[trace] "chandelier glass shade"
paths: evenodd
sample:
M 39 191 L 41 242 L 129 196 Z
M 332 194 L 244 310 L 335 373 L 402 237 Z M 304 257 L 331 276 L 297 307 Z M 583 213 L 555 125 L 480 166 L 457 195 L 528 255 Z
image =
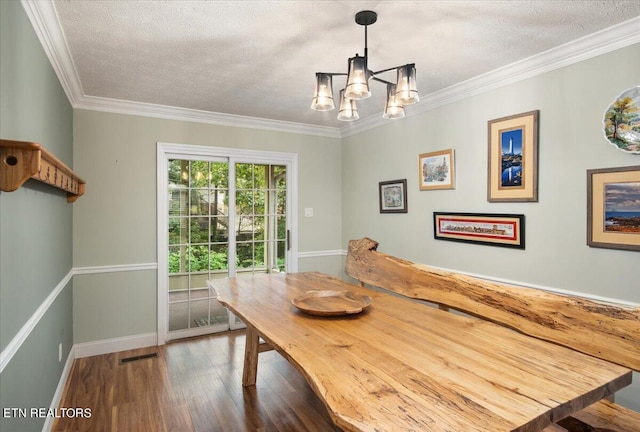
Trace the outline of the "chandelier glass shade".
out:
M 355 100 L 365 99 L 371 96 L 371 93 L 369 89 L 369 79 L 367 67 L 366 57 L 361 57 L 356 54 L 356 56 L 349 59 L 347 82 L 345 89 L 345 97 Z
M 355 16 L 356 23 L 365 27 L 365 39 L 364 56 L 356 55 L 348 59 L 348 73 L 328 73 L 324 72 L 316 73 L 316 85 L 311 108 L 318 111 L 328 111 L 335 108 L 332 85 L 332 76 L 347 76 L 345 87 L 340 90 L 340 100 L 338 120 L 347 121 L 353 121 L 359 118 L 356 101 L 370 97 L 371 93 L 369 81 L 373 80 L 386 84 L 386 102 L 383 117 L 389 119 L 397 119 L 405 116 L 404 106 L 419 102 L 416 80 L 416 69 L 413 63 L 373 72 L 368 67 L 367 26 L 377 22 L 377 14 L 372 11 L 360 11 Z M 393 83 L 380 78 L 375 75 L 396 70 L 396 82 Z
M 416 71 L 414 63 L 397 68 L 397 89 L 396 96 L 403 105 L 410 105 L 419 102 L 419 95 L 417 90 L 416 77 Z
M 396 92 L 397 84 L 387 84 L 387 101 L 383 115 L 383 118 L 390 119 L 394 119 L 403 118 L 405 115 L 404 107 L 398 96 Z
M 319 111 L 326 111 L 333 110 L 335 106 L 332 93 L 332 76 L 327 74 L 318 73 L 316 76 L 316 86 L 312 103 L 312 108 Z
M 345 96 L 345 90 L 340 90 L 340 106 L 338 114 L 337 119 L 343 121 L 350 121 L 357 120 L 359 117 L 357 109 L 356 102 L 354 99 L 350 99 Z

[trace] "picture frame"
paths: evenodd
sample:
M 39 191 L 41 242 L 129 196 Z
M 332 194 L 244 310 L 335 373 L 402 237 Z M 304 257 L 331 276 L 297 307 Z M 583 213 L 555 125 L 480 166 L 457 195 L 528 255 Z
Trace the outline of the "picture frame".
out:
M 455 170 L 454 151 L 452 149 L 438 151 L 420 154 L 418 157 L 418 166 L 419 186 L 421 191 L 428 190 L 455 189 Z
M 535 110 L 488 121 L 488 177 L 487 200 L 491 202 L 538 202 L 538 144 L 539 110 Z
M 640 165 L 634 166 L 587 170 L 587 245 L 591 247 L 640 251 Z
M 379 183 L 379 199 L 380 213 L 408 213 L 407 198 L 407 184 L 406 179 L 398 179 L 400 180 L 384 181 Z
M 525 249 L 525 218 L 523 214 L 501 214 L 467 213 L 434 212 L 434 239 L 443 240 L 520 249 Z

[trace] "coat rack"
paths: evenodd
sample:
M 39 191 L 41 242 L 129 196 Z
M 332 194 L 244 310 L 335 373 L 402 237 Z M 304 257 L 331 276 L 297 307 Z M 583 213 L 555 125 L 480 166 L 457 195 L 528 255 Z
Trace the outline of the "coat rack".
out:
M 38 143 L 0 139 L 0 190 L 7 192 L 15 191 L 30 178 L 37 180 L 63 190 L 67 192 L 67 201 L 71 203 L 75 202 L 79 196 L 83 195 L 85 191 L 85 182 L 81 179 L 65 164 L 50 153 Z

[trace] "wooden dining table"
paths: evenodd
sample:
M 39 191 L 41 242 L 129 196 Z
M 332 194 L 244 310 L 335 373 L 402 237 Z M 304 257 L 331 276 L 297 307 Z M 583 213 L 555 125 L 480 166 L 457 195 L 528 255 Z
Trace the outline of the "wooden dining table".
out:
M 299 370 L 326 407 L 335 425 L 346 431 L 454 431 L 459 432 L 540 431 L 567 416 L 612 394 L 631 383 L 632 373 L 630 369 L 525 335 L 491 322 L 457 313 L 447 312 L 407 298 L 347 283 L 339 278 L 315 272 L 305 273 L 277 274 L 211 280 L 208 285 L 216 291 L 219 301 L 247 324 L 243 386 L 255 385 L 259 353 L 268 348 L 275 349 Z M 294 305 L 295 300 L 314 290 L 347 292 L 357 297 L 368 296 L 371 303 L 360 312 L 334 316 L 317 316 L 304 311 Z

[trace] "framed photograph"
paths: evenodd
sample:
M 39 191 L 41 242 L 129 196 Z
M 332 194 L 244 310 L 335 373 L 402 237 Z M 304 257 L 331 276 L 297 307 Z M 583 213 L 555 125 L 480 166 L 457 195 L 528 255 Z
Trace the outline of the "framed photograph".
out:
M 488 194 L 487 198 L 489 202 L 538 202 L 538 123 L 539 111 L 537 110 L 488 121 Z
M 407 188 L 406 179 L 399 180 L 396 180 L 380 182 L 379 185 L 380 213 L 407 213 L 408 210 L 407 205 Z
M 524 249 L 525 245 L 524 214 L 494 214 L 472 213 L 456 213 L 434 212 L 434 239 L 473 243 L 485 245 Z
M 640 251 L 640 165 L 627 167 L 587 170 L 587 243 L 589 247 L 594 247 Z
M 419 182 L 420 190 L 455 189 L 455 176 L 454 153 L 453 149 L 439 151 L 421 154 L 419 156 Z

